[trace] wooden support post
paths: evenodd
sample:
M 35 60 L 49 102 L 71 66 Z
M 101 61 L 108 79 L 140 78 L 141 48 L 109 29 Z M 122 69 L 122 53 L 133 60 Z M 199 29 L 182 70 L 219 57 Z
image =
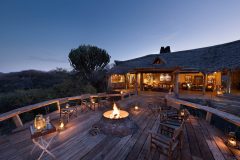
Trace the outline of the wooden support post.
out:
M 143 73 L 140 73 L 140 91 L 143 91 Z
M 178 86 L 179 73 L 177 73 L 179 72 L 175 73 L 174 84 L 174 92 L 176 97 L 180 96 L 179 95 L 179 84 Z
M 59 113 L 61 109 L 60 107 L 60 103 L 58 99 L 57 104 L 57 106 Z
M 107 88 L 108 90 L 112 88 L 111 83 L 111 75 L 109 76 L 107 76 Z
M 128 83 L 127 74 L 124 75 L 125 81 L 125 89 L 128 89 Z
M 231 92 L 231 72 L 229 69 L 227 72 L 227 93 L 230 94 Z
M 20 127 L 24 126 L 23 125 L 23 124 L 19 116 L 20 115 L 17 115 L 12 118 L 17 128 Z
M 206 120 L 209 124 L 211 121 L 212 113 L 208 112 L 207 111 Z
M 137 73 L 135 73 L 135 95 L 138 95 L 138 86 Z
M 203 94 L 204 96 L 206 92 L 207 82 L 207 77 L 208 75 L 204 73 L 203 74 L 203 85 L 202 92 L 203 90 Z

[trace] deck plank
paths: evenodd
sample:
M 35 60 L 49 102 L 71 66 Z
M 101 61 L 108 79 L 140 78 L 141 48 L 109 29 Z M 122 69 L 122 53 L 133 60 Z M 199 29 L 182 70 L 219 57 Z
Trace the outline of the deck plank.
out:
M 139 154 L 141 151 L 141 150 L 145 143 L 148 137 L 148 131 L 151 130 L 156 120 L 155 118 L 151 118 L 150 121 L 147 126 L 142 133 L 138 138 L 138 139 L 134 145 L 131 151 L 126 158 L 128 160 L 134 160 L 138 158 Z
M 201 154 L 203 158 L 203 159 L 214 160 L 214 158 L 205 139 L 203 134 L 202 131 L 205 128 L 203 128 L 199 125 L 197 120 L 196 118 L 192 118 L 192 116 L 190 116 L 189 121 L 190 121 L 196 136 L 198 143 L 198 145 L 200 149 Z
M 146 128 L 148 124 L 151 120 L 147 115 L 149 115 L 149 112 L 144 112 L 144 115 L 145 113 L 147 118 L 144 120 L 143 121 L 143 122 L 140 126 L 139 124 L 140 129 L 138 129 L 137 133 L 135 133 L 132 137 L 127 143 L 120 151 L 116 157 L 113 159 L 118 160 L 125 159 L 129 153 L 129 152 L 132 148 L 138 139 L 139 137 L 145 129 Z
M 89 131 L 92 125 L 100 119 L 102 115 L 102 111 L 90 111 L 82 113 L 77 117 L 72 118 L 67 125 L 65 130 L 59 133 L 50 147 L 50 151 L 54 153 L 59 160 L 63 159 L 65 160 L 69 159 L 74 160 L 84 159 L 97 160 L 107 160 L 112 159 L 116 160 L 133 159 L 137 159 L 141 160 L 146 159 L 166 160 L 168 158 L 158 152 L 160 151 L 153 150 L 153 153 L 149 154 L 150 141 L 148 131 L 150 130 L 158 132 L 159 130 L 159 124 L 151 114 L 147 107 L 147 102 L 159 102 L 158 98 L 149 96 L 136 96 L 129 100 L 125 99 L 121 104 L 122 109 L 126 105 L 131 107 L 131 104 L 141 101 L 140 110 L 139 112 L 133 112 L 131 108 L 125 110 L 129 110 L 131 119 L 139 125 L 139 129 L 135 134 L 123 137 L 118 137 L 101 134 L 94 136 L 90 135 Z M 184 141 L 181 156 L 183 160 L 201 160 L 206 159 L 213 160 L 211 159 L 219 160 L 224 159 L 229 160 L 234 158 L 239 159 L 240 151 L 232 150 L 227 147 L 224 143 L 224 136 L 217 129 L 210 126 L 209 124 L 202 120 L 191 116 L 190 120 L 186 121 L 184 132 Z M 26 160 L 35 159 L 39 156 L 41 150 L 37 150 L 33 155 L 29 154 L 33 146 L 28 129 L 27 128 L 7 136 L 0 136 L 0 159 L 22 159 Z M 51 159 L 51 157 L 45 154 L 43 159 Z M 54 117 L 58 117 L 57 113 Z
M 142 149 L 140 153 L 139 154 L 138 158 L 136 159 L 142 160 L 147 158 L 148 154 L 151 154 L 149 153 L 150 149 L 150 137 L 148 134 L 148 137 L 147 137 Z M 157 133 L 159 127 L 159 123 L 160 122 L 156 121 L 155 122 L 152 128 L 151 127 L 151 132 Z
M 200 120 L 200 125 L 204 128 L 206 128 L 202 131 L 205 131 L 205 136 L 209 137 L 209 138 L 213 144 L 214 146 L 218 147 L 218 150 L 220 151 L 215 152 L 212 151 L 215 156 L 215 154 L 219 154 L 219 152 L 222 152 L 221 153 L 224 157 L 224 158 L 228 160 L 233 159 L 238 159 L 238 158 L 234 156 L 230 149 L 226 146 L 222 139 L 218 137 L 224 136 L 223 135 L 216 132 L 216 129 L 214 129 L 211 127 L 206 123 L 202 120 Z
M 188 141 L 190 145 L 189 148 L 190 146 L 190 151 L 193 159 L 202 159 L 202 157 L 199 146 L 198 145 L 197 137 L 196 136 L 192 126 L 190 122 L 191 121 L 186 121 L 186 123 L 185 124 L 188 135 Z
M 182 150 L 181 158 L 185 160 L 192 160 L 192 158 L 190 150 L 190 145 L 188 139 L 188 135 L 185 125 L 184 126 L 183 143 Z

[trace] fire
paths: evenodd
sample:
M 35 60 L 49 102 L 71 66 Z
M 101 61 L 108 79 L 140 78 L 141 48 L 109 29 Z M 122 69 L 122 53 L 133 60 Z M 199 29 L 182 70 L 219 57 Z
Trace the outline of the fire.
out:
M 121 118 L 120 115 L 120 111 L 117 107 L 115 103 L 113 105 L 113 109 L 111 115 L 110 113 L 110 118 L 113 119 L 113 118 L 116 119 Z
M 65 123 L 61 122 L 59 127 L 61 131 L 63 128 L 64 130 L 64 124 Z

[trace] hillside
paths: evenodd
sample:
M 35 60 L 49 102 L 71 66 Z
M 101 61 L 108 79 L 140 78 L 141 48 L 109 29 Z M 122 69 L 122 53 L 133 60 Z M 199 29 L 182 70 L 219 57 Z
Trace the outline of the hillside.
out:
M 64 81 L 64 79 L 68 77 L 69 73 L 65 71 L 57 70 L 50 71 L 48 72 L 33 70 L 27 70 L 25 71 L 18 72 L 4 73 L 0 73 L 0 93 L 12 92 L 16 90 L 38 89 L 42 89 L 51 87 Z

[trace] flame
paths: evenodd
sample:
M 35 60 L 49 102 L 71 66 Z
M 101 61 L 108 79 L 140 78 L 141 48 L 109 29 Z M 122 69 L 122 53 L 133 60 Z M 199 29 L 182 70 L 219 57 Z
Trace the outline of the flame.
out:
M 113 109 L 111 114 L 110 117 L 112 120 L 113 118 L 116 119 L 120 118 L 120 111 L 117 107 L 115 103 L 113 105 Z
M 64 128 L 64 124 L 65 123 L 61 122 L 59 127 L 61 128 L 59 129 L 63 129 Z

